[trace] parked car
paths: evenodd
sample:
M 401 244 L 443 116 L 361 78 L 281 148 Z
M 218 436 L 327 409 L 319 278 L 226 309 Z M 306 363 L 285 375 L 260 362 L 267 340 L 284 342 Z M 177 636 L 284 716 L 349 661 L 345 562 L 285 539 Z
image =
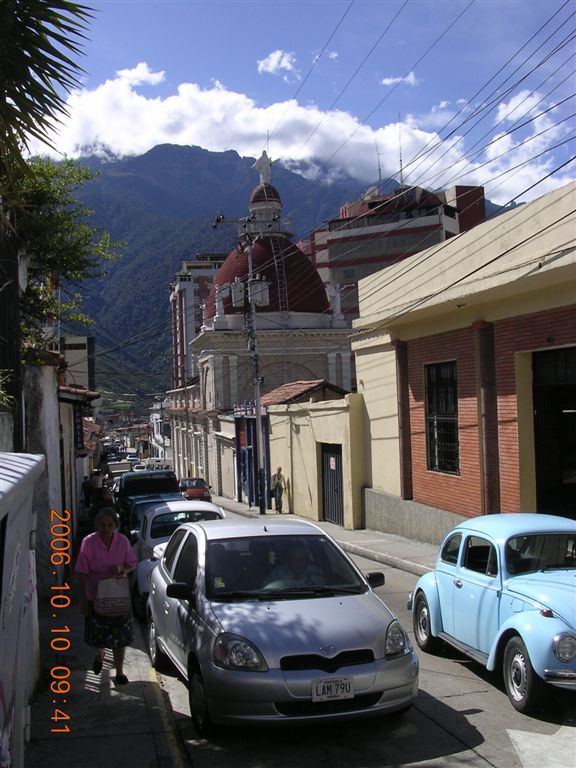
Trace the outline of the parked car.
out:
M 197 499 L 206 501 L 210 501 L 212 500 L 209 486 L 203 478 L 196 477 L 194 478 L 185 478 L 180 480 L 180 489 L 184 498 L 189 499 Z
M 142 619 L 146 618 L 145 612 L 150 586 L 150 575 L 152 570 L 157 564 L 158 560 L 154 552 L 157 546 L 168 541 L 173 532 L 183 523 L 204 520 L 224 519 L 226 515 L 221 507 L 208 502 L 181 499 L 151 505 L 146 508 L 133 550 L 138 561 L 133 582 L 133 602 L 136 615 Z
M 122 460 L 117 461 L 109 461 L 106 467 L 108 478 L 108 482 L 113 486 L 123 473 L 124 474 L 132 470 L 132 466 L 129 461 Z
M 123 474 L 120 478 L 115 496 L 117 509 L 124 531 L 129 526 L 128 519 L 130 506 L 137 498 L 161 494 L 179 494 L 179 486 L 177 478 L 174 472 L 170 470 L 147 470 L 145 471 L 133 471 Z
M 171 501 L 179 501 L 183 499 L 180 494 L 175 492 L 163 494 L 153 494 L 146 496 L 136 497 L 129 502 L 127 516 L 127 534 L 132 544 L 135 544 L 138 538 L 142 521 L 147 510 Z
M 541 705 L 550 685 L 576 690 L 576 523 L 572 520 L 552 515 L 520 514 L 496 514 L 467 520 L 450 531 L 441 545 L 434 570 L 419 579 L 407 605 L 412 612 L 416 641 L 423 651 L 434 652 L 444 641 L 491 670 L 501 669 L 507 694 L 514 708 L 523 713 L 532 712 Z
M 179 525 L 186 522 L 194 522 L 202 520 L 209 520 L 224 519 L 226 515 L 222 507 L 210 502 L 180 499 L 152 503 L 145 510 L 133 549 L 138 560 L 150 558 L 156 545 L 168 540 Z
M 173 533 L 150 577 L 148 636 L 151 661 L 156 668 L 169 659 L 188 682 L 191 715 L 198 733 L 206 735 L 218 724 L 319 722 L 371 717 L 408 709 L 418 692 L 418 660 L 406 632 L 395 615 L 372 590 L 385 582 L 381 571 L 363 575 L 335 541 L 312 522 L 296 520 L 225 520 L 183 524 Z

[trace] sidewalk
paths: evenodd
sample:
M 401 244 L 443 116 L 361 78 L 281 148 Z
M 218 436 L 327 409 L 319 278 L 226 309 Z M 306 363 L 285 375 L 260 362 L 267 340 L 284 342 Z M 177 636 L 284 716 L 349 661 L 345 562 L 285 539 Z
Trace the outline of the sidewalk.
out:
M 115 685 L 111 651 L 107 650 L 103 670 L 96 676 L 91 669 L 94 652 L 83 640 L 83 617 L 75 601 L 66 609 L 59 610 L 55 621 L 48 602 L 44 601 L 40 608 L 41 677 L 31 713 L 31 737 L 25 749 L 25 768 L 123 768 L 134 765 L 150 768 L 183 768 L 188 766 L 173 723 L 167 694 L 162 691 L 147 652 L 143 628 L 135 621 L 134 642 L 126 651 L 125 672 L 130 682 L 123 686 Z M 56 636 L 69 638 L 71 646 L 67 651 L 55 652 L 50 648 L 50 641 L 56 635 L 50 630 L 68 627 L 69 633 L 58 632 Z M 60 677 L 54 686 L 63 693 L 54 693 L 50 688 L 55 673 Z M 71 674 L 65 679 L 71 684 L 68 693 L 62 684 L 67 668 Z M 53 720 L 54 716 L 62 717 L 62 712 L 70 718 Z M 54 732 L 50 729 L 64 729 L 64 732 Z
M 40 618 L 41 677 L 31 713 L 31 736 L 26 748 L 25 768 L 122 768 L 130 764 L 150 768 L 190 768 L 185 751 L 172 717 L 170 702 L 150 664 L 146 647 L 145 628 L 135 621 L 134 643 L 126 651 L 125 671 L 130 681 L 126 686 L 115 686 L 111 652 L 107 650 L 103 672 L 97 676 L 90 670 L 94 653 L 83 641 L 83 617 L 74 602 L 67 608 L 58 610 L 56 619 L 46 599 L 39 606 Z M 349 531 L 330 523 L 316 523 L 334 538 L 350 553 L 419 575 L 433 568 L 438 547 L 371 530 Z M 260 517 L 258 509 L 221 497 L 213 497 L 213 502 L 223 507 L 230 516 Z M 70 649 L 59 652 L 52 651 L 49 644 L 56 636 L 70 639 Z M 55 671 L 63 680 L 69 668 L 70 689 L 60 683 L 60 693 L 50 690 Z M 55 634 L 52 630 L 68 626 L 69 632 Z M 53 721 L 54 716 L 62 717 L 57 710 L 70 718 Z M 275 512 L 268 510 L 264 518 L 277 517 Z M 63 728 L 65 732 L 52 732 L 54 728 Z
M 337 541 L 346 551 L 414 574 L 419 576 L 433 569 L 438 549 L 437 545 L 410 540 L 400 536 L 367 529 L 359 530 L 346 530 L 339 526 L 328 522 L 315 522 L 318 526 L 322 528 Z M 212 502 L 223 507 L 225 511 L 249 517 L 261 517 L 257 508 L 222 497 L 212 496 Z M 267 510 L 263 517 L 279 517 L 273 510 Z

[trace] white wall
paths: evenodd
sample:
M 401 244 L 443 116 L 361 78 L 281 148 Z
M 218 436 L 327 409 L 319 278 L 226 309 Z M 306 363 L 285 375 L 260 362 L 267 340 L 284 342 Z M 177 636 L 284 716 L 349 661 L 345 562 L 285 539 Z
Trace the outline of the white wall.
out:
M 24 765 L 24 741 L 28 711 L 39 669 L 39 629 L 35 554 L 33 550 L 39 515 L 48 516 L 48 510 L 36 510 L 33 505 L 35 486 L 45 467 L 44 457 L 30 454 L 0 453 L 0 567 L 2 571 L 2 590 L 0 606 L 0 765 L 19 767 Z

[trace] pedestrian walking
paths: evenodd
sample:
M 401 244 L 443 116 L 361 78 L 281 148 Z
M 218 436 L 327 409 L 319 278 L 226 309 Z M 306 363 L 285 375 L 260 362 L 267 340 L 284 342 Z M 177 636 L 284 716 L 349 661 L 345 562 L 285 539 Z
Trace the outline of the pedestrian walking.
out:
M 98 491 L 102 488 L 103 484 L 103 476 L 102 472 L 98 469 L 94 469 L 91 474 L 89 482 L 91 487 L 91 495 Z
M 125 649 L 133 640 L 133 623 L 130 606 L 128 574 L 136 566 L 136 559 L 128 539 L 118 531 L 118 519 L 114 509 L 105 507 L 99 510 L 95 518 L 95 532 L 85 537 L 82 542 L 75 567 L 80 579 L 80 605 L 85 617 L 85 627 L 84 638 L 85 642 L 96 649 L 96 655 L 91 668 L 96 675 L 102 671 L 106 647 L 112 650 L 116 672 L 115 683 L 121 685 L 129 683 L 123 669 Z M 110 580 L 123 581 L 114 586 L 123 587 L 128 599 L 122 604 L 122 598 L 116 598 L 117 604 L 115 610 L 119 608 L 121 612 L 103 613 L 100 604 L 102 590 L 98 588 L 102 582 Z
M 277 513 L 282 514 L 283 502 L 282 500 L 283 494 L 286 489 L 286 481 L 284 476 L 282 473 L 282 468 L 278 467 L 276 471 L 272 476 L 271 481 L 271 489 L 275 502 L 275 509 Z
M 84 509 L 88 510 L 91 504 L 92 485 L 88 476 L 84 476 L 83 482 L 81 486 L 82 490 Z
M 93 525 L 97 514 L 101 509 L 110 508 L 114 511 L 114 497 L 110 488 L 103 484 L 101 487 L 92 492 L 91 499 L 91 504 L 88 513 L 89 518 L 92 522 Z

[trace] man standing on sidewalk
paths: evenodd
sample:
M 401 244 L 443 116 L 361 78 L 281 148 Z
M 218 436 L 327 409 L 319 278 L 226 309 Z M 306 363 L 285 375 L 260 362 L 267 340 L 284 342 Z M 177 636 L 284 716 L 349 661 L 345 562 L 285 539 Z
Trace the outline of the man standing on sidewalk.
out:
M 282 514 L 282 501 L 283 493 L 286 489 L 286 481 L 284 476 L 282 473 L 282 468 L 278 466 L 276 473 L 272 475 L 271 482 L 271 490 L 275 500 L 275 509 L 277 513 Z

